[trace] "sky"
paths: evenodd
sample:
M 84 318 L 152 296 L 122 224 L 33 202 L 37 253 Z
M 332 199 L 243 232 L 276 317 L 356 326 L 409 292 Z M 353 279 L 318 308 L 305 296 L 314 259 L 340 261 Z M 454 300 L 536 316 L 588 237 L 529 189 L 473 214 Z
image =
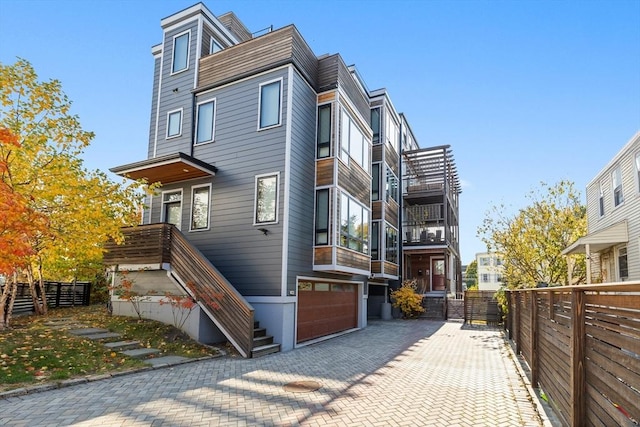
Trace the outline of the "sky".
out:
M 505 205 L 506 216 L 529 204 L 526 195 L 540 187 L 540 183 L 554 184 L 561 180 L 572 180 L 585 202 L 585 187 L 640 129 L 640 0 L 433 0 L 417 1 L 341 0 L 304 1 L 210 0 L 203 2 L 216 16 L 232 10 L 251 32 L 294 24 L 316 55 L 339 53 L 347 64 L 354 64 L 370 90 L 386 87 L 396 109 L 405 114 L 421 147 L 451 145 L 462 186 L 460 198 L 460 246 L 463 265 L 473 261 L 476 253 L 487 250 L 477 231 L 491 207 Z M 59 79 L 85 129 L 96 133 L 95 139 L 83 154 L 85 167 L 107 172 L 109 168 L 147 158 L 153 70 L 152 46 L 162 42 L 161 19 L 192 5 L 196 0 L 0 0 L 0 62 L 6 65 L 21 57 L 32 63 L 41 80 Z

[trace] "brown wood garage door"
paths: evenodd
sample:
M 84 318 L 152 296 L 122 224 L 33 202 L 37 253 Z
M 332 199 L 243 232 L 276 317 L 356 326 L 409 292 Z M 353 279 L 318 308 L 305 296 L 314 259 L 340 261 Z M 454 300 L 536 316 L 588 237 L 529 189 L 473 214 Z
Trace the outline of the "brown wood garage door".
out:
M 341 283 L 311 282 L 299 282 L 298 293 L 298 314 L 297 343 L 357 327 L 357 285 Z

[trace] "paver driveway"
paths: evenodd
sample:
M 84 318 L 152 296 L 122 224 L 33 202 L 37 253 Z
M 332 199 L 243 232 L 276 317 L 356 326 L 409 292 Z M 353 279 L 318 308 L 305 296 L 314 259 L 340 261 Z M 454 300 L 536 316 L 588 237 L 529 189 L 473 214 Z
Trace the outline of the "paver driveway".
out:
M 206 425 L 213 426 L 500 426 L 540 426 L 541 421 L 518 374 L 499 330 L 464 326 L 460 323 L 421 320 L 372 321 L 365 329 L 292 351 L 249 360 L 226 357 L 133 374 L 4 400 L 0 400 L 0 426 L 60 426 L 64 425 L 145 426 L 153 425 L 184 426 Z M 322 385 L 318 390 L 309 392 L 287 392 L 283 386 L 291 381 L 316 381 Z

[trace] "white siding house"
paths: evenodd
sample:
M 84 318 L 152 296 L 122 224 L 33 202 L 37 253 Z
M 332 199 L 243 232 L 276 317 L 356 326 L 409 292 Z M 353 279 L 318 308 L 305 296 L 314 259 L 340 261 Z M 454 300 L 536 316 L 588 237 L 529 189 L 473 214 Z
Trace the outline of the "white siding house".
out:
M 496 255 L 485 252 L 476 254 L 477 270 L 478 290 L 498 290 L 503 284 L 503 271 L 504 269 L 502 259 Z

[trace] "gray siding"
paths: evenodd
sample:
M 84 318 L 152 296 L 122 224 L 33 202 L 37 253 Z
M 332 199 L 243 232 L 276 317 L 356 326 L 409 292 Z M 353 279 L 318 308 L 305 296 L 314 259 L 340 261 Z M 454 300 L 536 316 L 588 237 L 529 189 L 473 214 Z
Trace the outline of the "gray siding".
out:
M 160 78 L 160 67 L 162 55 L 158 57 L 154 58 L 154 73 L 152 93 L 151 111 L 150 120 L 149 135 L 148 158 L 152 158 L 153 156 L 155 137 L 157 111 L 158 93 L 159 84 Z
M 294 72 L 293 108 L 290 163 L 291 167 L 289 209 L 289 237 L 287 283 L 287 292 L 295 291 L 297 286 L 296 281 L 296 275 L 313 275 L 314 199 L 315 171 L 316 96 L 315 92 L 309 87 L 298 73 Z

